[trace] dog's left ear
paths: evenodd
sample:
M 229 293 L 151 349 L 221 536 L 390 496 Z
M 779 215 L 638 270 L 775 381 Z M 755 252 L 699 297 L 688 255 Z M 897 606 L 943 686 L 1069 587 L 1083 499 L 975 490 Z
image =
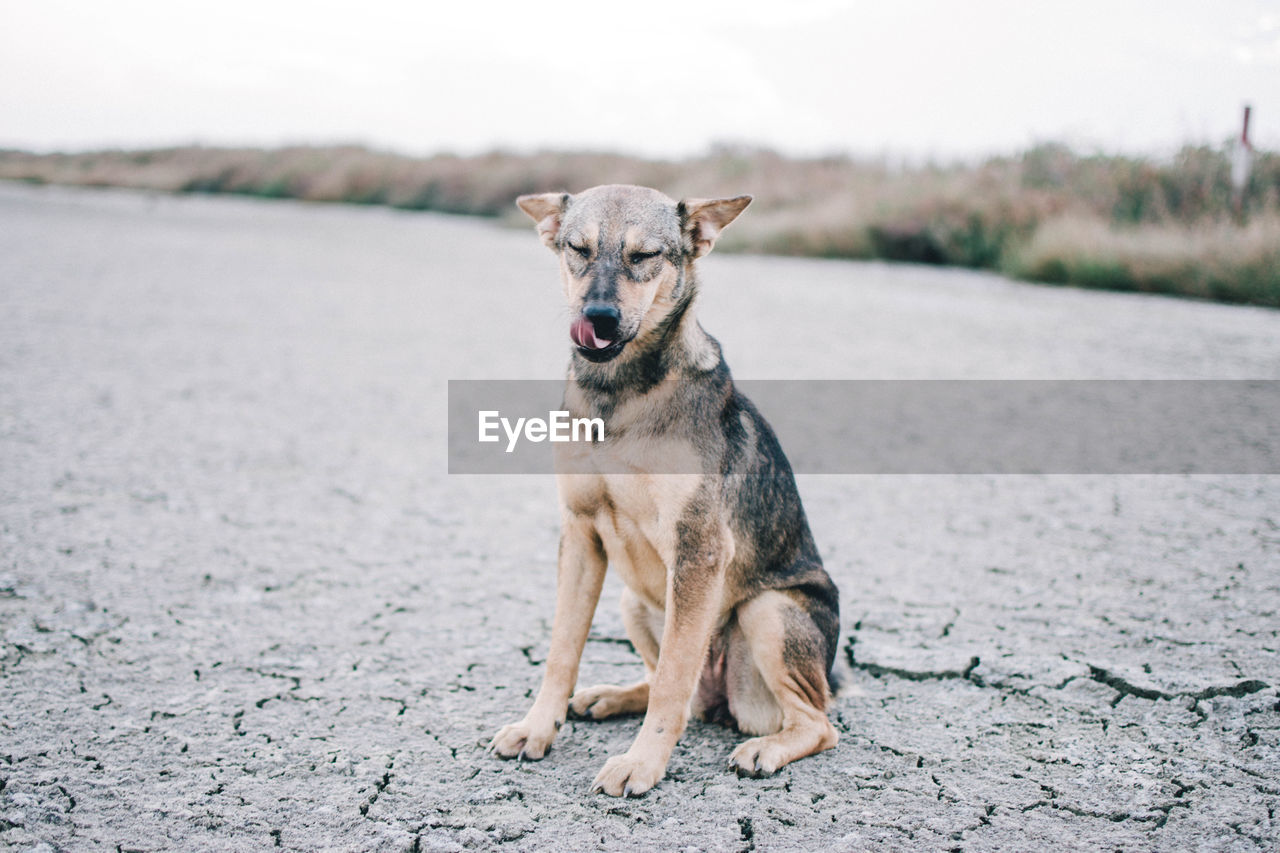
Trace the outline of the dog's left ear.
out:
M 684 234 L 691 240 L 694 258 L 699 258 L 710 252 L 721 231 L 734 220 L 747 206 L 752 200 L 752 196 L 744 195 L 733 198 L 721 199 L 687 199 L 679 203 L 679 208 Z
M 557 192 L 519 196 L 516 200 L 516 204 L 537 223 L 537 231 L 544 244 L 555 250 L 555 241 L 561 226 L 563 215 L 568 206 L 571 196 L 563 192 Z

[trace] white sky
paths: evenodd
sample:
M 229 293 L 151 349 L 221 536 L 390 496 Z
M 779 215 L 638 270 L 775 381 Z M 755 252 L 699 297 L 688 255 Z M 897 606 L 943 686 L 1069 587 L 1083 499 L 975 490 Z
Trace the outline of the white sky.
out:
M 696 154 L 714 142 L 762 144 L 793 153 L 838 152 L 948 158 L 1018 150 L 1038 141 L 1065 141 L 1084 149 L 1165 153 L 1185 142 L 1220 142 L 1238 132 L 1242 104 L 1253 103 L 1255 142 L 1280 149 L 1280 0 L 879 0 L 786 0 L 766 5 L 695 0 L 440 2 L 249 0 L 0 0 L 0 146 L 42 150 L 173 144 L 257 144 L 357 142 L 409 152 L 605 148 L 652 155 Z

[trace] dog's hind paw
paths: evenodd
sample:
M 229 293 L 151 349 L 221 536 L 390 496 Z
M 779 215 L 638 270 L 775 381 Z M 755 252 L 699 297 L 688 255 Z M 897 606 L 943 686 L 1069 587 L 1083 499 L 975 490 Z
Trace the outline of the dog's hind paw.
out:
M 613 685 L 598 685 L 578 691 L 570 700 L 569 711 L 576 717 L 587 720 L 601 720 L 618 715 L 642 713 L 647 709 L 649 690 L 646 681 L 627 687 L 621 687 Z
M 758 778 L 772 775 L 790 760 L 767 736 L 751 739 L 741 744 L 733 753 L 729 762 L 729 769 L 735 771 L 739 777 L 748 776 Z
M 527 719 L 503 727 L 490 742 L 489 749 L 498 756 L 505 759 L 516 758 L 520 760 L 539 760 L 544 757 L 556 735 L 556 726 L 533 726 Z

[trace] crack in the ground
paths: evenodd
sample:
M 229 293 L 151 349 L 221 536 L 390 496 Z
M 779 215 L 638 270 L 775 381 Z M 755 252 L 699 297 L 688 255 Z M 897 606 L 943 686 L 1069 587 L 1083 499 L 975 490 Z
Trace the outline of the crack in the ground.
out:
M 429 729 L 424 729 L 425 733 L 429 736 L 440 746 L 448 750 L 452 758 L 456 760 L 457 756 L 458 747 L 448 745 L 433 731 Z M 483 748 L 487 749 L 487 741 L 482 741 L 481 744 Z M 474 774 L 469 778 L 474 778 Z M 479 772 L 477 768 L 477 773 Z
M 1078 817 L 1087 817 L 1106 820 L 1118 823 L 1127 821 L 1152 824 L 1146 831 L 1156 831 L 1163 828 L 1168 822 L 1171 812 L 1176 808 L 1190 809 L 1193 805 L 1182 797 L 1194 788 L 1174 780 L 1178 788 L 1173 795 L 1174 799 L 1151 806 L 1152 814 L 1133 814 L 1127 811 L 1119 810 L 1108 812 L 1093 811 L 1059 801 L 1059 792 L 1049 785 L 1037 782 L 1045 798 L 1021 807 L 1020 812 L 1026 813 L 1045 807 L 1069 813 Z
M 359 808 L 360 814 L 367 817 L 369 811 L 372 806 L 378 799 L 384 790 L 388 787 L 393 775 L 395 756 L 388 756 L 383 775 L 374 783 L 374 790 L 366 800 Z
M 1252 842 L 1263 849 L 1272 849 L 1267 840 L 1259 836 L 1247 833 L 1241 828 L 1241 822 L 1231 822 L 1226 825 L 1239 836 Z
M 923 767 L 923 757 L 917 753 L 904 751 L 878 742 L 864 734 L 860 736 L 869 743 L 884 752 L 888 752 L 899 757 L 914 760 L 914 766 L 918 769 Z
M 984 814 L 980 815 L 977 823 L 960 829 L 951 833 L 949 837 L 951 841 L 962 841 L 967 834 L 983 827 L 991 824 L 990 818 L 994 814 L 996 807 L 994 804 L 983 804 Z M 951 848 L 950 853 L 954 853 L 954 851 L 964 851 L 961 847 Z
M 588 642 L 622 645 L 634 651 L 634 646 L 628 638 L 622 637 L 615 637 L 596 635 L 590 635 L 587 639 Z
M 960 616 L 960 610 L 953 608 L 953 616 L 942 628 L 939 635 L 939 639 L 948 637 L 954 627 Z
M 1154 822 L 1160 819 L 1154 815 L 1134 815 L 1127 811 L 1102 812 L 1090 810 L 1060 802 L 1055 799 L 1037 801 L 1021 808 L 1021 812 L 1025 813 L 1045 807 L 1067 812 L 1078 817 L 1087 817 L 1106 820 L 1117 823 L 1126 821 L 1147 822 Z
M 1174 808 L 1183 808 L 1190 809 L 1192 805 L 1188 802 L 1183 800 L 1178 799 L 1168 803 L 1156 804 L 1153 808 L 1161 812 L 1161 815 L 1157 818 L 1153 827 L 1153 831 L 1161 829 L 1166 825 Z M 1180 791 L 1173 796 L 1177 797 L 1181 797 L 1183 792 Z
M 1113 708 L 1127 696 L 1151 700 L 1162 700 L 1191 699 L 1196 705 L 1203 700 L 1225 696 L 1235 698 L 1241 698 L 1270 688 L 1271 685 L 1256 679 L 1243 680 L 1233 685 L 1208 687 L 1198 691 L 1169 692 L 1137 685 L 1103 668 L 1090 664 L 1085 664 L 1089 670 L 1089 677 L 1096 682 L 1103 684 L 1117 691 L 1117 698 L 1111 703 Z
M 274 672 L 253 667 L 246 667 L 246 671 L 264 677 L 291 681 L 293 686 L 288 689 L 291 691 L 299 690 L 301 686 L 301 678 L 297 676 Z
M 257 700 L 254 704 L 256 708 L 261 709 L 268 703 L 272 701 L 315 702 L 322 701 L 321 697 L 315 696 L 297 696 L 290 692 L 285 692 L 271 695 Z
M 846 648 L 846 655 L 849 665 L 855 669 L 867 672 L 878 679 L 888 675 L 912 681 L 923 681 L 957 679 L 973 681 L 980 686 L 984 686 L 980 679 L 976 681 L 972 678 L 973 672 L 981 663 L 979 657 L 973 655 L 964 670 L 915 670 L 904 668 L 887 666 L 871 662 L 861 662 L 856 659 L 855 650 L 856 636 L 850 636 Z
M 119 629 L 129 622 L 129 617 L 124 617 L 115 624 L 83 636 L 73 631 L 66 631 L 68 636 L 86 646 L 91 646 L 95 642 L 105 636 Z
M 1164 700 L 1191 699 L 1191 710 L 1200 717 L 1200 723 L 1208 716 L 1199 706 L 1200 701 L 1221 697 L 1241 698 L 1271 688 L 1270 684 L 1257 679 L 1246 679 L 1231 685 L 1211 686 L 1195 691 L 1170 692 L 1138 685 L 1104 668 L 1088 663 L 1081 663 L 1089 670 L 1089 679 L 1118 691 L 1110 705 L 1115 708 L 1126 696 L 1151 700 Z M 852 668 L 866 672 L 876 678 L 890 676 L 910 681 L 919 682 L 956 679 L 968 681 L 976 686 L 1024 696 L 1028 696 L 1034 687 L 1016 687 L 989 682 L 974 672 L 982 663 L 978 656 L 972 656 L 965 669 L 927 670 L 888 666 L 868 661 L 858 661 L 855 654 L 856 634 L 849 636 L 845 648 L 847 661 Z M 1080 676 L 1071 675 L 1051 688 L 1061 690 Z M 1063 655 L 1064 659 L 1077 664 Z

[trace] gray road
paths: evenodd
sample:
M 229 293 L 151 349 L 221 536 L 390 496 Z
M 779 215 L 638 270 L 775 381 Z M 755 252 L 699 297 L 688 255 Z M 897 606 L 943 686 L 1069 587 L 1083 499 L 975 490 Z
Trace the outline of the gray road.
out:
M 737 736 L 713 725 L 691 725 L 662 784 L 644 799 L 620 802 L 586 793 L 598 765 L 630 743 L 639 721 L 568 724 L 546 761 L 519 765 L 493 760 L 480 745 L 528 704 L 547 646 L 557 532 L 553 483 L 542 477 L 451 477 L 444 473 L 445 379 L 558 377 L 568 341 L 552 259 L 531 234 L 476 221 L 376 210 L 0 186 L 0 846 L 38 850 L 463 850 L 509 845 L 519 850 L 1273 849 L 1280 844 L 1280 483 L 1276 477 L 1095 476 L 803 477 L 800 486 L 826 561 L 842 592 L 847 690 L 834 712 L 842 743 L 767 780 L 739 780 L 724 770 Z M 712 256 L 705 263 L 704 325 L 720 337 L 737 375 L 756 378 L 1280 378 L 1280 312 L 1014 284 L 992 276 L 886 265 Z M 630 679 L 641 666 L 622 638 L 612 579 L 585 654 L 583 681 Z

